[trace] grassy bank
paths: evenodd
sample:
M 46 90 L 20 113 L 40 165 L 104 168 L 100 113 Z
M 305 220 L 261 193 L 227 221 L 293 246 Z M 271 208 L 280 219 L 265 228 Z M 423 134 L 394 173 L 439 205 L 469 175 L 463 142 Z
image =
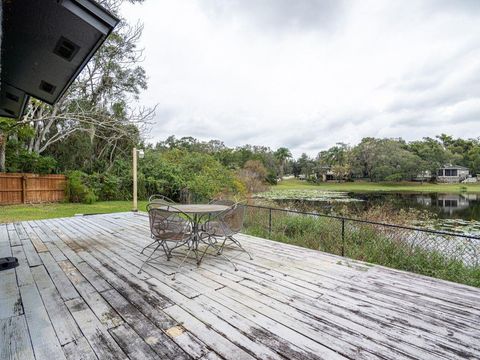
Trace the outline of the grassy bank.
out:
M 376 225 L 349 222 L 345 223 L 343 242 L 341 231 L 342 227 L 340 219 L 324 217 L 316 217 L 278 212 L 273 213 L 271 224 L 273 229 L 269 232 L 269 218 L 268 211 L 250 208 L 247 213 L 245 232 L 251 235 L 257 236 L 338 255 L 342 255 L 342 248 L 346 257 L 393 268 L 474 286 L 480 287 L 480 264 L 473 266 L 468 266 L 460 260 L 461 250 L 456 254 L 458 258 L 448 257 L 432 248 L 432 244 L 436 241 L 431 234 L 411 233 L 402 229 L 381 227 Z M 442 237 L 437 240 L 441 244 L 445 241 L 450 241 L 449 237 Z M 407 242 L 408 238 L 413 238 L 414 242 Z
M 359 192 L 442 192 L 449 193 L 472 192 L 480 193 L 480 184 L 438 184 L 411 182 L 392 183 L 356 182 L 334 183 L 332 182 L 316 184 L 312 184 L 298 179 L 291 179 L 282 181 L 277 185 L 272 187 L 272 189 L 283 190 L 310 189 L 332 191 Z
M 93 204 L 59 203 L 48 204 L 18 205 L 0 206 L 0 223 L 4 223 L 29 220 L 34 220 L 74 216 L 76 214 L 87 214 L 108 213 L 129 211 L 132 210 L 132 201 L 109 201 L 107 202 L 97 202 Z M 145 210 L 147 201 L 141 201 L 138 205 L 139 210 Z

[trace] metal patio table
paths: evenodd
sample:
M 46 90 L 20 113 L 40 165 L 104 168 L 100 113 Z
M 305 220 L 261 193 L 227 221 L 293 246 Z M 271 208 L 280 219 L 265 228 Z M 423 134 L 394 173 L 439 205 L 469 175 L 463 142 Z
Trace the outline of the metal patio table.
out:
M 168 206 L 170 205 L 161 206 L 160 209 L 171 212 L 176 213 L 183 213 L 189 216 L 192 223 L 192 235 L 191 239 L 190 250 L 194 252 L 198 265 L 200 261 L 198 255 L 198 245 L 202 240 L 200 236 L 200 226 L 202 221 L 206 218 L 224 211 L 231 207 L 225 205 L 211 204 L 174 204 L 176 205 Z

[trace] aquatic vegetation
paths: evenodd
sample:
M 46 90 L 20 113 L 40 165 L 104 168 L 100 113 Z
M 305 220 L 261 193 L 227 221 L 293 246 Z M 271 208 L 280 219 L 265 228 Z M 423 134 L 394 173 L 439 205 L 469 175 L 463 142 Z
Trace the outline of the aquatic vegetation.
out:
M 331 191 L 326 191 L 314 189 L 294 189 L 282 190 L 272 189 L 265 192 L 259 193 L 254 195 L 255 198 L 260 198 L 272 200 L 292 200 L 313 201 L 336 202 L 360 202 L 364 200 L 362 200 L 350 197 L 347 192 Z
M 480 236 L 480 221 L 475 220 L 453 219 L 433 219 L 435 220 L 423 221 L 419 221 L 415 223 L 415 225 L 429 229 L 434 230 L 450 232 L 465 235 Z

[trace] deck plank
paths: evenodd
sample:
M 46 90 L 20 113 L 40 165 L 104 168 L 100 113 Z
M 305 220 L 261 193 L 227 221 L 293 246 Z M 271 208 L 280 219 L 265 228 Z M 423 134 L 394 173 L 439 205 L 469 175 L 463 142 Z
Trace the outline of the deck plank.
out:
M 6 270 L 0 271 L 0 319 L 7 319 L 11 317 L 23 314 L 22 302 L 19 290 L 17 284 L 15 268 Z
M 37 234 L 34 230 L 29 222 L 23 222 L 22 224 L 27 235 L 29 239 L 34 246 L 37 252 L 39 253 L 44 252 L 48 252 L 48 249 L 44 243 Z
M 261 343 L 252 341 L 230 324 L 206 309 L 195 301 L 192 301 L 156 279 L 153 278 L 146 281 L 154 285 L 153 291 L 159 292 L 170 298 L 172 302 L 178 304 L 193 316 L 205 324 L 210 328 L 221 334 L 231 342 L 241 347 L 250 353 L 261 358 L 268 359 L 280 359 L 281 357 L 270 349 Z
M 14 316 L 7 319 L 0 319 L 0 359 L 9 360 L 34 360 L 34 355 L 24 315 L 20 316 Z
M 67 359 L 70 360 L 98 360 L 98 358 L 86 339 L 82 337 L 74 341 L 73 341 L 63 346 L 63 350 Z
M 60 267 L 49 252 L 45 253 L 41 252 L 39 255 L 47 270 L 51 278 L 58 290 L 60 294 L 65 301 L 80 297 L 78 292 Z
M 232 358 L 232 356 L 239 360 L 251 360 L 255 358 L 210 328 L 177 305 L 174 305 L 166 309 L 167 313 L 179 322 L 182 323 L 185 328 L 193 333 L 201 340 L 208 343 L 213 350 L 225 358 Z
M 126 355 L 108 332 L 107 328 L 102 325 L 88 306 L 81 298 L 78 298 L 64 302 L 69 309 L 78 325 L 79 325 L 85 337 L 96 354 L 99 359 L 117 360 L 124 359 L 129 359 Z
M 30 267 L 38 266 L 43 264 L 41 259 L 40 259 L 39 255 L 36 250 L 32 243 L 29 239 L 24 239 L 26 240 L 22 240 L 22 246 L 27 260 Z
M 11 256 L 11 251 L 10 247 L 11 247 L 9 240 L 9 236 L 8 232 L 7 227 L 6 225 L 0 224 L 0 257 L 6 257 Z
M 12 223 L 13 230 L 8 230 L 9 240 L 10 238 L 10 244 L 12 247 L 21 245 L 21 240 L 18 234 L 15 230 L 15 226 L 14 228 Z
M 49 360 L 66 359 L 49 317 L 47 311 L 44 306 L 36 285 L 27 285 L 20 288 L 26 318 L 30 336 L 36 360 Z
M 204 344 L 187 332 L 177 333 L 173 336 L 168 336 L 156 326 L 140 311 L 136 308 L 115 290 L 110 290 L 102 293 L 102 295 L 120 314 L 124 319 L 152 348 L 159 356 L 170 358 L 182 358 L 188 354 L 197 359 L 207 353 L 207 349 Z M 183 354 L 181 348 L 185 352 Z
M 81 337 L 81 332 L 65 305 L 52 280 L 43 266 L 38 266 L 31 269 L 33 277 L 41 296 L 46 309 L 61 345 L 64 345 Z

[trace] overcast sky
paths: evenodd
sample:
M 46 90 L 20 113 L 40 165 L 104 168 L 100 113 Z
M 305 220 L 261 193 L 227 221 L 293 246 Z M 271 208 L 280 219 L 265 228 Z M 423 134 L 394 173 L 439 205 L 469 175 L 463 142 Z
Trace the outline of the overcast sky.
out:
M 304 151 L 311 155 L 338 142 L 355 144 L 364 136 L 399 137 L 409 140 L 446 133 L 461 137 L 480 137 L 480 0 L 390 0 L 367 1 L 315 0 L 146 0 L 144 4 L 124 7 L 124 15 L 130 22 L 140 20 L 145 26 L 142 42 L 145 52 L 144 66 L 149 77 L 149 88 L 139 99 L 143 105 L 159 104 L 154 124 L 148 138 L 151 143 L 171 135 L 223 140 L 229 146 L 248 144 L 289 147 L 297 157 Z

